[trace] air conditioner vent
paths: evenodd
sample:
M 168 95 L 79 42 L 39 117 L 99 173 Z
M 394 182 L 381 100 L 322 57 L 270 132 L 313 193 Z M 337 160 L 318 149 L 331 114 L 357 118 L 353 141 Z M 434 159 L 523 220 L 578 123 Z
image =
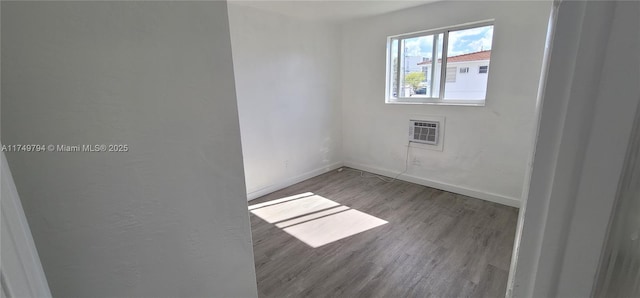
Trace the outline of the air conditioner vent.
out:
M 438 145 L 439 135 L 440 122 L 436 121 L 428 121 L 414 120 L 410 120 L 409 139 L 410 142 L 414 142 L 433 145 Z

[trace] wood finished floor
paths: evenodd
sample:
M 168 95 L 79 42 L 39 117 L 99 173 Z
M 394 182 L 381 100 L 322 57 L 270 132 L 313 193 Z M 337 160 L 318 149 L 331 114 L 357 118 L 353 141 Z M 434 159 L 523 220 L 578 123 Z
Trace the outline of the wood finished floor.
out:
M 311 192 L 344 205 L 387 221 L 385 225 L 315 248 L 309 246 L 275 226 L 252 214 L 251 219 L 259 297 L 497 297 L 504 297 L 517 219 L 517 209 L 398 180 L 390 184 L 373 177 L 361 177 L 359 172 L 346 170 L 341 172 L 333 171 L 302 182 L 252 201 L 250 205 L 307 192 Z

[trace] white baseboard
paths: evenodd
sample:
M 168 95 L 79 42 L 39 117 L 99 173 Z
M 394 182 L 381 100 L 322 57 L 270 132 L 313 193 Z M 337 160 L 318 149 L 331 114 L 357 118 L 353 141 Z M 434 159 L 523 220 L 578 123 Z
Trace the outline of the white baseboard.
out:
M 497 203 L 518 208 L 520 208 L 520 200 L 517 198 L 509 197 L 497 194 L 461 186 L 430 180 L 407 174 L 402 174 L 397 179 L 430 187 L 447 191 L 467 196 Z M 344 166 L 389 177 L 394 177 L 399 173 L 393 171 L 377 167 L 351 162 L 344 162 Z
M 279 182 L 273 184 L 261 189 L 248 193 L 247 196 L 248 201 L 258 198 L 265 195 L 279 190 L 288 187 L 292 185 L 314 177 L 328 172 L 339 168 L 343 166 L 343 162 L 337 162 L 299 175 L 291 178 L 285 179 Z

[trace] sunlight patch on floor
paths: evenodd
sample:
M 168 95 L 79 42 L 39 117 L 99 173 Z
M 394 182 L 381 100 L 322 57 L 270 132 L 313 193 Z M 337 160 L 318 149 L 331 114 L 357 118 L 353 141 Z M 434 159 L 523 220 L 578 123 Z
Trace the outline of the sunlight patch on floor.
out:
M 313 193 L 309 192 L 249 206 L 250 212 L 264 220 L 272 224 L 310 246 L 315 248 L 368 230 L 385 224 L 389 222 L 348 207 Z
M 257 208 L 250 208 L 251 212 L 269 223 L 277 223 L 282 221 L 309 214 L 314 213 L 334 207 L 340 206 L 340 204 L 317 195 L 312 195 L 304 197 L 291 199 L 284 202 L 280 202 Z

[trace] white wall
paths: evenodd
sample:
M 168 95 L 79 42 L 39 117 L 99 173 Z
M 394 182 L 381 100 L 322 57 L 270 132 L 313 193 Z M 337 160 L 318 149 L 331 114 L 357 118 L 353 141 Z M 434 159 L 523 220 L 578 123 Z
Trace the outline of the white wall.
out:
M 336 168 L 341 160 L 342 139 L 341 130 L 340 65 L 340 36 L 337 26 L 325 23 L 305 21 L 236 4 L 229 4 L 229 12 L 236 84 L 248 197 L 252 199 L 322 173 L 326 170 Z
M 443 152 L 411 148 L 408 173 L 403 179 L 513 205 L 519 205 L 534 129 L 534 112 L 548 18 L 551 4 L 547 2 L 504 2 L 445 1 L 380 16 L 350 22 L 344 26 L 342 67 L 343 89 L 343 135 L 345 164 L 386 174 L 398 173 L 404 169 L 409 119 L 412 114 L 438 115 L 447 117 Z M 491 66 L 485 107 L 474 107 L 388 104 L 384 104 L 386 36 L 495 18 Z
M 129 144 L 129 153 L 6 153 L 53 295 L 57 297 L 257 297 L 245 189 L 226 2 L 62 2 L 2 2 L 2 142 L 6 144 Z

